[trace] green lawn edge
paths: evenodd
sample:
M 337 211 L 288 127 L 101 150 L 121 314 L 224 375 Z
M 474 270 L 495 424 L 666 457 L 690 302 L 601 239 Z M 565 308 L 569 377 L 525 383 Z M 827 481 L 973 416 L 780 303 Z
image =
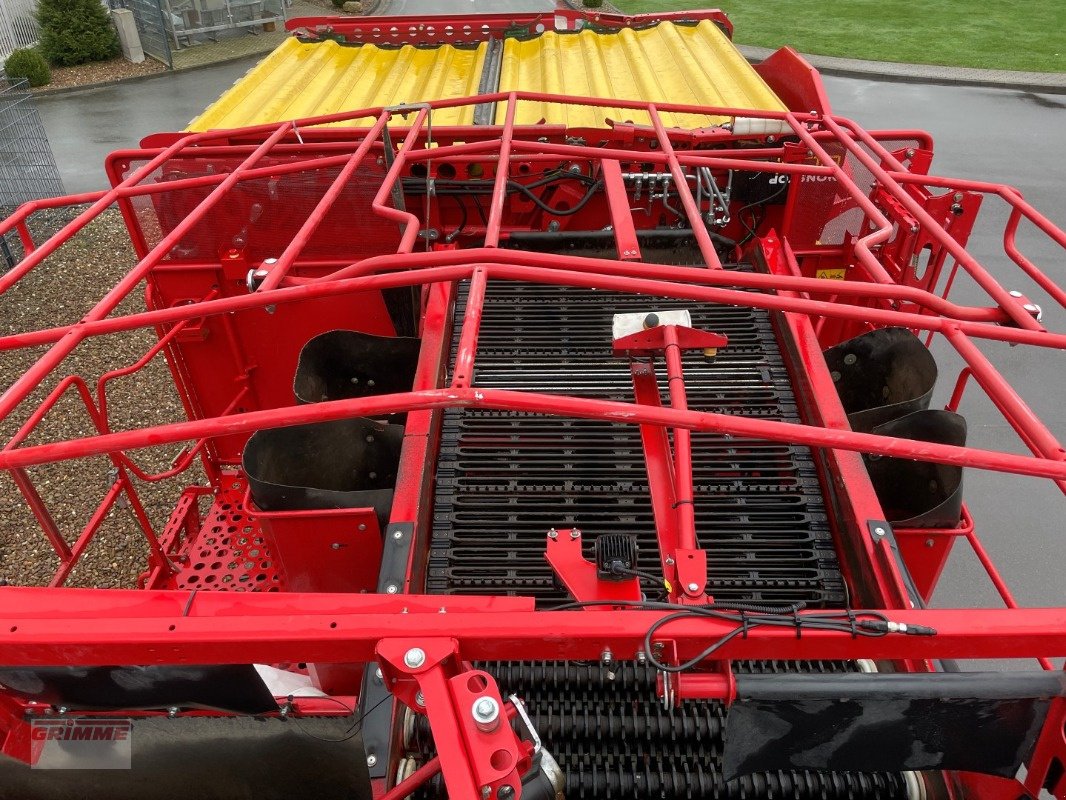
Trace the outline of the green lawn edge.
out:
M 1001 0 L 995 3 L 978 3 L 955 0 L 926 0 L 920 4 L 910 0 L 752 0 L 720 6 L 734 23 L 736 43 L 775 48 L 786 44 L 804 53 L 868 60 L 1038 72 L 1066 72 L 1066 0 Z M 708 3 L 690 0 L 611 0 L 624 13 L 643 13 L 716 7 Z

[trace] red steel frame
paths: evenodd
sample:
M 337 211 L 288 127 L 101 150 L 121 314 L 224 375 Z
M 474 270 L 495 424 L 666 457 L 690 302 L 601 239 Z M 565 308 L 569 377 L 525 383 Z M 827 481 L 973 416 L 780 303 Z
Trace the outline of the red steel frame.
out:
M 871 135 L 849 120 L 816 112 L 768 112 L 511 92 L 390 109 L 376 108 L 232 131 L 180 135 L 163 147 L 121 155 L 148 161 L 109 190 L 26 204 L 0 226 L 0 233 L 16 230 L 25 247 L 25 260 L 0 279 L 4 292 L 116 202 L 130 223 L 140 261 L 79 323 L 0 337 L 0 352 L 47 344 L 49 350 L 0 396 L 0 419 L 8 417 L 83 341 L 149 327 L 162 337 L 137 363 L 100 376 L 95 397 L 81 376 L 65 376 L 0 452 L 0 468 L 11 471 L 62 562 L 53 585 L 60 586 L 112 505 L 123 494 L 138 502 L 129 474 L 151 481 L 181 473 L 217 439 L 271 427 L 406 411 L 428 433 L 432 410 L 459 407 L 490 408 L 794 443 L 824 450 L 865 522 L 880 511 L 854 453 L 872 453 L 1050 479 L 1066 492 L 1066 450 L 977 346 L 981 339 L 1066 351 L 1066 334 L 1046 331 L 1023 298 L 1013 296 L 923 206 L 918 188 L 998 196 L 1011 207 L 1003 242 L 1009 258 L 1060 307 L 1066 307 L 1066 292 L 1019 251 L 1015 237 L 1023 218 L 1066 249 L 1066 235 L 1008 186 L 916 174 L 880 143 L 890 134 Z M 832 401 L 804 424 L 687 410 L 682 398 L 671 407 L 482 388 L 472 381 L 485 288 L 490 281 L 522 281 L 604 289 L 779 311 L 796 341 L 805 387 L 821 397 L 834 394 L 817 347 L 818 322 L 831 319 L 861 331 L 867 326 L 897 325 L 942 336 L 967 366 L 950 405 L 955 407 L 972 376 L 1031 451 L 1031 456 L 852 432 Z M 156 590 L 114 591 L 6 587 L 0 593 L 0 664 L 66 665 L 75 651 L 78 665 L 316 661 L 324 664 L 376 660 L 395 678 L 397 693 L 424 691 L 433 726 L 457 725 L 446 709 L 461 701 L 462 662 L 480 659 L 596 659 L 607 648 L 619 659 L 634 659 L 659 612 L 626 610 L 596 613 L 536 610 L 528 599 L 289 593 L 227 595 Z M 207 320 L 326 298 L 411 286 L 430 287 L 426 318 L 447 321 L 451 285 L 465 279 L 472 283 L 449 386 L 440 381 L 448 336 L 425 329 L 441 353 L 424 352 L 418 379 L 410 392 L 292 407 L 237 411 L 248 385 L 239 386 L 224 413 L 210 416 L 189 421 L 115 432 L 107 424 L 106 383 L 138 371 L 186 329 Z M 508 234 L 505 188 L 511 162 L 518 160 L 651 163 L 670 172 L 707 267 L 678 267 L 637 261 L 564 257 L 497 247 Z M 867 540 L 853 581 L 873 577 L 877 607 L 899 622 L 932 627 L 936 636 L 855 638 L 837 633 L 760 628 L 722 648 L 722 659 L 884 659 L 917 664 L 939 658 L 1042 658 L 1066 655 L 1066 608 L 1019 609 L 966 518 L 956 535 L 972 545 L 1009 608 L 936 610 L 909 607 L 897 564 Z M 112 312 L 143 280 L 166 269 L 167 252 L 245 180 L 339 166 L 339 174 L 276 263 L 250 265 L 268 270 L 257 291 L 239 295 L 207 294 L 197 302 L 117 316 Z M 744 274 L 723 269 L 684 174 L 693 167 L 831 178 L 864 215 L 863 233 L 844 247 L 859 277 L 843 281 L 809 277 L 788 245 L 789 215 L 780 221 L 782 236 L 764 230 L 756 243 L 769 271 Z M 392 191 L 415 164 L 466 159 L 497 164 L 483 247 L 414 252 L 426 220 L 391 205 Z M 352 263 L 312 263 L 299 258 L 344 186 L 370 154 L 382 152 L 381 133 L 389 128 L 402 142 L 370 209 L 401 226 L 398 251 Z M 649 115 L 656 150 L 568 143 L 515 125 L 515 108 L 523 100 L 629 108 Z M 97 455 L 110 457 L 117 477 L 73 549 L 67 547 L 27 476 L 29 467 Z M 988 294 L 990 306 L 958 305 L 929 289 L 906 284 L 886 270 L 881 253 L 893 240 L 897 214 L 905 214 Z M 681 148 L 690 135 L 664 127 L 661 111 L 779 120 L 810 155 L 804 163 L 789 162 L 779 137 L 756 137 L 756 148 L 730 147 L 744 138 L 719 130 L 720 150 Z M 139 237 L 130 200 L 190 188 L 206 189 L 205 198 L 153 247 Z M 58 399 L 73 386 L 90 410 L 97 436 L 26 446 L 24 441 Z M 455 753 L 440 753 L 449 787 L 502 785 L 527 755 L 505 741 L 508 768 L 493 771 L 474 756 L 464 767 Z M 506 103 L 506 121 L 502 127 L 456 131 L 428 129 L 436 109 L 485 102 Z M 147 182 L 153 171 L 170 160 L 199 153 L 238 156 L 240 164 L 217 175 Z M 674 658 L 685 659 L 736 626 L 726 622 L 680 619 L 667 629 Z M 1035 794 L 1055 757 L 1066 754 L 1061 703 L 1057 702 L 1023 788 Z M 51 239 L 35 244 L 26 222 L 40 209 L 90 204 Z M 148 476 L 126 452 L 174 442 L 192 442 L 170 471 Z M 897 212 L 879 207 L 827 148 L 831 144 L 864 166 Z M 321 144 L 334 148 L 281 166 L 258 166 L 271 153 L 308 154 Z M 154 575 L 168 570 L 158 539 L 144 518 Z M 323 132 L 316 124 L 374 117 L 370 128 Z M 425 668 L 405 666 L 401 655 L 416 645 L 430 655 Z M 618 231 L 620 253 L 636 240 L 624 224 Z M 423 780 L 436 769 L 431 762 L 411 779 Z M 207 460 L 210 479 L 218 480 L 217 466 Z M 464 741 L 482 733 L 454 731 Z M 682 519 L 688 545 L 692 520 Z

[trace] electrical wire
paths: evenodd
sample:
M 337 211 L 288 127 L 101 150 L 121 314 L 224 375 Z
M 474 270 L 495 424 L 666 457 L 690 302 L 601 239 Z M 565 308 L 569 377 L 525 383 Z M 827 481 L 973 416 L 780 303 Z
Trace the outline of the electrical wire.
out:
M 446 195 L 452 197 L 459 208 L 461 216 L 458 226 L 449 234 L 444 239 L 444 243 L 451 243 L 461 234 L 468 221 L 468 215 L 466 205 L 458 194 L 450 194 Z
M 756 221 L 754 210 L 752 213 L 752 224 L 750 225 L 746 222 L 743 215 L 745 211 L 762 207 L 768 204 L 778 197 L 789 188 L 790 183 L 785 183 L 773 194 L 745 206 L 738 210 L 737 217 L 741 224 L 748 232 L 737 244 L 738 247 L 742 247 L 757 235 L 757 229 L 765 218 L 765 213 Z
M 671 612 L 652 623 L 645 634 L 643 642 L 644 652 L 648 661 L 655 669 L 668 673 L 684 672 L 700 664 L 737 636 L 747 636 L 748 632 L 759 627 L 782 627 L 794 629 L 798 638 L 806 630 L 835 631 L 857 637 L 873 638 L 895 633 L 926 636 L 936 635 L 936 630 L 925 626 L 904 624 L 891 621 L 881 611 L 865 610 L 800 614 L 803 603 L 779 607 L 735 602 L 718 602 L 705 605 L 680 607 L 672 603 L 646 601 L 599 600 L 572 602 L 555 607 L 551 610 L 571 610 L 606 605 L 644 610 L 662 610 Z M 655 635 L 665 626 L 679 619 L 705 618 L 734 623 L 737 627 L 725 633 L 695 656 L 677 665 L 665 664 L 654 655 L 653 640 Z
M 322 737 L 312 733 L 298 722 L 298 717 L 290 715 L 286 718 L 293 721 L 299 731 L 310 738 L 327 743 L 341 743 L 349 740 L 361 731 L 362 723 L 370 714 L 387 701 L 394 699 L 390 693 L 383 697 L 369 709 L 359 716 L 346 731 L 344 735 L 339 738 Z M 348 710 L 348 717 L 356 712 L 335 698 L 326 695 L 324 696 Z M 290 695 L 287 701 L 291 704 L 294 697 Z

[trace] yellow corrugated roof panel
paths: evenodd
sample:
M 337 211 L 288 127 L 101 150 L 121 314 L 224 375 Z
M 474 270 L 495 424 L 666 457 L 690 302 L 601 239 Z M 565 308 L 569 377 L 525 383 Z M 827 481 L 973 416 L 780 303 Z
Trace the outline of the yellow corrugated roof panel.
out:
M 588 29 L 574 33 L 548 33 L 526 41 L 508 39 L 505 44 L 500 84 L 500 91 L 517 90 L 568 95 L 776 111 L 786 111 L 785 106 L 718 27 L 707 19 L 693 26 L 666 22 L 641 30 L 624 29 L 611 33 L 598 33 Z M 573 127 L 605 127 L 605 119 L 649 125 L 648 114 L 622 109 L 519 102 L 516 119 L 519 124 L 535 124 L 542 119 L 550 123 L 563 123 Z M 663 114 L 667 127 L 701 127 L 725 120 L 721 117 Z M 502 102 L 497 109 L 497 123 L 502 123 L 506 107 Z
M 432 49 L 409 47 L 384 49 L 374 45 L 344 46 L 332 41 L 305 43 L 290 38 L 249 72 L 188 126 L 191 131 L 241 127 L 374 107 L 473 95 L 477 94 L 486 48 L 484 43 L 476 49 L 460 49 L 447 45 Z M 433 125 L 472 125 L 474 108 L 470 107 L 440 110 L 433 114 Z

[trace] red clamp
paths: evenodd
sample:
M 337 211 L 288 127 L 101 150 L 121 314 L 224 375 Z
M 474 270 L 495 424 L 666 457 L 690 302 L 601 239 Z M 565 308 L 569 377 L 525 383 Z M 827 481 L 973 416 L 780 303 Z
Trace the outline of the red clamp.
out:
M 504 798 L 519 800 L 522 788 L 521 777 L 529 771 L 532 763 L 531 747 L 513 731 L 496 682 L 486 671 L 466 669 L 460 659 L 456 640 L 448 638 L 386 639 L 379 642 L 376 651 L 388 689 L 415 712 L 427 715 L 439 756 L 443 777 L 450 797 L 461 798 Z

